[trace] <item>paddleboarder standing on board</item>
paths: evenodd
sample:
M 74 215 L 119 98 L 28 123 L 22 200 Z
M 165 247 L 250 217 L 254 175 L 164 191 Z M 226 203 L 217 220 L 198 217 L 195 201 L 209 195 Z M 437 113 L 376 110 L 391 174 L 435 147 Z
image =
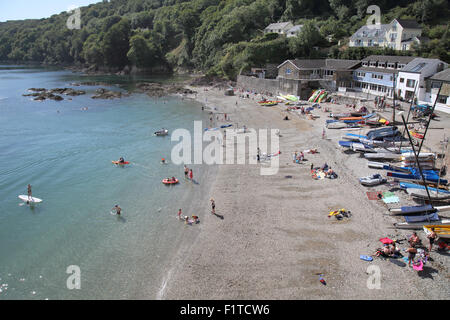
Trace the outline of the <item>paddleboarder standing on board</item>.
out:
M 27 189 L 28 199 L 27 203 L 29 203 L 29 202 L 32 198 L 32 188 L 30 184 L 28 184 Z

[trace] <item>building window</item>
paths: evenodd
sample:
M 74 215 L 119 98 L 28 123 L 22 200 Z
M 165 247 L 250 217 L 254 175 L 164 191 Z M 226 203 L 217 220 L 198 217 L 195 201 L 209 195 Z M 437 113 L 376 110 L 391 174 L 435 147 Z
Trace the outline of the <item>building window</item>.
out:
M 366 67 L 368 66 L 368 63 L 367 62 L 363 62 L 362 65 Z
M 376 78 L 378 76 L 376 74 L 372 74 L 371 76 L 372 78 Z
M 394 80 L 393 76 L 390 76 L 390 81 L 393 81 Z
M 440 82 L 432 82 L 431 84 L 431 88 L 434 89 L 439 89 L 440 85 Z
M 385 68 L 385 63 L 379 63 L 379 65 L 377 66 L 384 68 Z
M 376 67 L 376 62 L 370 62 L 370 66 L 372 67 Z
M 292 73 L 291 69 L 287 68 L 286 70 L 286 74 L 289 75 Z
M 395 68 L 395 64 L 391 63 L 389 63 L 388 66 L 388 68 Z
M 404 78 L 400 78 L 399 82 L 402 83 L 404 82 Z
M 440 95 L 438 97 L 438 103 L 446 104 L 445 103 L 447 102 L 448 96 Z
M 377 79 L 381 79 L 382 81 L 383 77 L 383 74 L 382 76 L 381 74 L 377 76 Z
M 398 69 L 402 69 L 405 65 L 403 64 L 398 64 Z
M 413 88 L 414 88 L 415 84 L 415 80 L 409 79 L 407 79 L 406 83 L 406 87 Z

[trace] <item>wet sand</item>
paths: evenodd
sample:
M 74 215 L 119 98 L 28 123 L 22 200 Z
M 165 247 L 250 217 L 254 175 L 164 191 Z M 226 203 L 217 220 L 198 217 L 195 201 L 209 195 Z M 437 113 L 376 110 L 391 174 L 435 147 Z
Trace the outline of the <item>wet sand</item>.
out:
M 402 239 L 411 234 L 413 230 L 395 230 L 392 223 L 401 221 L 401 217 L 388 216 L 387 205 L 380 201 L 367 200 L 366 191 L 386 191 L 390 189 L 388 185 L 369 188 L 359 185 L 358 177 L 370 175 L 378 171 L 367 167 L 367 161 L 358 154 L 345 154 L 336 143 L 345 132 L 338 130 L 326 130 L 326 139 L 322 139 L 322 131 L 329 114 L 318 110 L 312 112 L 321 117 L 313 121 L 296 114 L 289 114 L 291 121 L 283 121 L 286 106 L 262 107 L 257 105 L 258 98 L 250 99 L 224 96 L 223 91 L 209 88 L 207 92 L 196 86 L 197 100 L 214 109 L 214 113 L 228 113 L 231 122 L 223 121 L 223 114 L 214 126 L 231 123 L 241 128 L 244 124 L 249 128 L 271 128 L 280 130 L 280 168 L 276 175 L 260 176 L 260 165 L 220 165 L 211 187 L 203 198 L 203 218 L 200 232 L 192 245 L 187 245 L 174 261 L 164 289 L 158 299 L 196 299 L 200 300 L 219 299 L 450 299 L 449 268 L 449 257 L 433 251 L 430 256 L 435 260 L 429 262 L 421 273 L 380 258 L 368 263 L 359 259 L 360 254 L 371 255 L 382 245 L 377 239 L 384 237 Z M 311 162 L 317 167 L 327 162 L 338 175 L 338 179 L 313 180 L 310 171 Z M 368 289 L 368 266 L 379 266 L 381 274 L 381 289 Z M 302 164 L 292 163 L 292 152 L 318 148 L 319 154 L 305 154 L 307 161 Z M 341 221 L 327 217 L 329 211 L 345 208 L 352 212 L 352 217 Z M 388 206 L 414 205 L 404 192 L 398 191 L 401 203 Z M 320 104 L 334 112 L 345 111 L 344 105 Z M 216 211 L 223 219 L 210 213 L 209 196 L 216 200 Z M 424 244 L 429 244 L 422 230 L 417 231 Z M 320 284 L 318 274 L 324 274 L 327 285 Z M 442 122 L 449 126 L 450 120 L 444 115 Z M 400 245 L 402 252 L 408 243 L 404 241 Z

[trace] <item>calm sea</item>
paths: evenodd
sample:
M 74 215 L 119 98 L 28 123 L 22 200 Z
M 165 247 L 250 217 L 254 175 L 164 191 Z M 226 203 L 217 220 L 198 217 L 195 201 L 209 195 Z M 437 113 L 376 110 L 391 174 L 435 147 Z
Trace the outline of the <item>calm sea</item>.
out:
M 181 206 L 187 215 L 200 214 L 198 200 L 205 193 L 206 183 L 201 180 L 211 174 L 211 168 L 196 167 L 194 173 L 198 185 L 184 181 L 183 167 L 172 165 L 160 165 L 160 158 L 170 159 L 171 148 L 177 143 L 170 141 L 170 137 L 154 137 L 153 132 L 163 127 L 173 130 L 180 127 L 193 131 L 193 121 L 206 119 L 199 104 L 189 100 L 173 97 L 155 99 L 143 94 L 136 94 L 116 100 L 95 100 L 90 98 L 100 86 L 71 87 L 73 82 L 100 81 L 109 83 L 108 89 L 122 90 L 116 83 L 132 87 L 137 78 L 86 76 L 68 71 L 0 65 L 0 299 L 155 299 L 171 268 L 173 259 L 183 246 L 189 245 L 201 229 L 201 225 L 189 227 L 176 220 L 176 212 Z M 57 88 L 70 87 L 87 91 L 86 95 L 73 97 L 60 102 L 49 100 L 38 102 L 22 95 L 31 87 Z M 69 266 L 79 266 L 81 273 L 81 290 L 68 290 L 67 283 Z M 31 207 L 23 204 L 18 195 L 27 194 L 27 184 L 32 184 L 33 195 L 44 200 L 41 204 Z M 180 177 L 181 184 L 169 188 L 160 182 L 168 176 Z M 123 168 L 114 166 L 111 162 L 122 156 L 132 164 Z M 123 217 L 111 215 L 111 209 L 116 203 L 123 208 Z M 170 81 L 172 79 L 145 79 Z

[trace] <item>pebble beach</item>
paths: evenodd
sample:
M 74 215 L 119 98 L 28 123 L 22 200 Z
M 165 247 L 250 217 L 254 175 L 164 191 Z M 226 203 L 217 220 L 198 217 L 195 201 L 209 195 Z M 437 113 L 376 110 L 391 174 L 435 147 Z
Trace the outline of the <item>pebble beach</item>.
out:
M 202 204 L 204 218 L 195 241 L 184 249 L 173 262 L 158 299 L 194 299 L 198 300 L 225 299 L 281 299 L 285 300 L 308 299 L 418 299 L 450 299 L 448 254 L 438 253 L 435 246 L 423 271 L 418 272 L 409 267 L 392 263 L 391 259 L 375 258 L 370 262 L 361 260 L 359 255 L 372 255 L 381 245 L 378 239 L 386 237 L 397 239 L 402 253 L 408 244 L 406 239 L 414 231 L 395 229 L 392 223 L 402 221 L 402 217 L 389 216 L 388 208 L 415 204 L 403 190 L 395 192 L 401 202 L 387 205 L 382 200 L 369 200 L 366 191 L 388 191 L 393 187 L 389 184 L 373 187 L 361 186 L 357 178 L 377 173 L 385 173 L 380 170 L 367 168 L 367 161 L 359 153 L 345 154 L 337 142 L 345 132 L 338 130 L 328 130 L 322 135 L 329 112 L 322 111 L 327 108 L 331 112 L 347 112 L 345 104 L 321 103 L 321 108 L 311 111 L 317 117 L 314 121 L 299 113 L 287 112 L 283 103 L 273 107 L 261 107 L 256 103 L 262 96 L 253 94 L 249 99 L 236 96 L 225 96 L 222 89 L 208 87 L 190 87 L 198 93 L 189 97 L 205 105 L 205 112 L 213 112 L 215 121 L 214 126 L 229 124 L 239 127 L 280 130 L 279 172 L 275 175 L 263 176 L 259 173 L 262 164 L 249 164 L 219 165 L 216 176 L 210 176 L 208 195 L 202 198 L 215 198 L 217 215 L 211 215 L 209 201 Z M 443 128 L 430 131 L 424 147 L 438 153 L 439 140 L 450 132 L 450 115 L 438 112 L 440 122 L 434 126 Z M 311 176 L 311 163 L 316 167 L 328 163 L 338 175 L 337 179 L 314 180 Z M 327 218 L 329 212 L 342 208 L 351 210 L 351 218 L 340 220 Z M 300 164 L 292 162 L 292 153 L 317 148 L 317 154 L 305 154 L 305 161 Z M 377 289 L 368 285 L 374 265 L 379 270 L 381 278 Z M 425 246 L 429 244 L 423 231 L 418 229 L 418 234 Z M 327 285 L 318 281 L 321 274 Z M 229 120 L 225 121 L 222 113 L 227 113 Z M 282 120 L 287 114 L 290 120 Z M 367 107 L 372 109 L 373 102 Z

